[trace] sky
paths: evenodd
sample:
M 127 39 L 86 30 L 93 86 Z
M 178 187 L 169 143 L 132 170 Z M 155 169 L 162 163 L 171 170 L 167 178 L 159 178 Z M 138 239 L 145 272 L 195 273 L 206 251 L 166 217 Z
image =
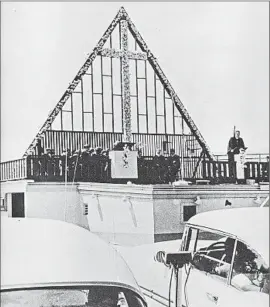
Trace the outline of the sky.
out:
M 151 50 L 199 129 L 213 153 L 225 155 L 228 141 L 232 134 L 234 125 L 239 129 L 248 149 L 249 153 L 269 153 L 269 2 L 226 2 L 222 3 L 208 2 L 136 3 L 50 2 L 1 2 L 1 161 L 21 158 L 21 157 L 49 114 L 61 97 L 86 59 L 87 54 L 91 52 L 121 6 L 124 6 L 135 25 Z

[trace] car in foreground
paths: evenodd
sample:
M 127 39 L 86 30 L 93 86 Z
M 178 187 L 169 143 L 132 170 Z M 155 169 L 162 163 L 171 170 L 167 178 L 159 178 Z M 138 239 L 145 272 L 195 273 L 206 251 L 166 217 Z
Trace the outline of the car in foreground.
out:
M 240 307 L 257 306 L 264 307 L 269 306 L 269 208 L 241 208 L 239 209 L 233 209 L 215 210 L 199 214 L 194 216 L 186 223 L 181 246 L 181 251 L 190 251 L 192 255 L 192 260 L 184 266 L 184 270 L 182 287 L 183 303 L 186 307 L 228 307 L 235 306 Z
M 261 208 L 265 207 L 269 207 L 269 196 L 267 197 L 266 198 L 262 203 L 260 206 Z
M 146 303 L 139 287 L 128 266 L 115 249 L 87 230 L 72 224 L 59 221 L 44 219 L 18 219 L 2 218 L 1 225 L 1 307 L 17 306 L 46 307 L 79 307 L 83 306 L 108 307 L 122 306 L 127 307 L 145 307 Z

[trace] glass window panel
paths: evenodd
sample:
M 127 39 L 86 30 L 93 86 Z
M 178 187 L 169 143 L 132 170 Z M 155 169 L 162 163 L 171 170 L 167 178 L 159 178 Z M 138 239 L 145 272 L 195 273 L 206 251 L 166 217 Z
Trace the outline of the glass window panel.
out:
M 63 110 L 66 111 L 71 111 L 71 98 L 69 97 L 67 101 L 65 103 L 63 107 Z
M 73 129 L 76 131 L 82 131 L 82 103 L 81 94 L 75 93 L 72 94 L 73 106 Z
M 102 99 L 101 95 L 94 95 L 94 131 L 97 132 L 102 132 Z
M 165 133 L 164 120 L 164 116 L 157 116 L 157 133 L 161 133 L 161 134 Z
M 129 70 L 130 74 L 130 91 L 131 95 L 135 95 L 137 94 L 136 85 L 136 65 L 135 60 L 131 60 L 129 61 L 130 65 L 130 72 Z
M 139 133 L 145 133 L 147 132 L 146 125 L 146 116 L 142 115 L 140 115 L 139 118 Z
M 111 58 L 109 57 L 101 57 L 102 59 L 102 64 L 103 76 L 104 74 L 108 75 L 111 75 Z
M 137 133 L 138 131 L 138 124 L 137 119 L 138 119 L 137 102 L 137 98 L 133 97 L 131 97 L 131 119 L 132 131 L 133 133 Z
M 154 71 L 150 64 L 148 62 L 147 65 L 147 95 L 149 96 L 153 96 L 155 95 L 154 80 Z
M 84 130 L 87 131 L 93 131 L 93 127 L 92 114 L 90 113 L 84 113 Z
M 52 129 L 55 130 L 61 130 L 61 110 L 56 117 L 52 124 Z
M 174 132 L 173 129 L 173 107 L 171 99 L 167 99 L 165 100 L 166 106 L 166 130 L 167 128 L 166 132 L 169 134 L 172 134 Z
M 111 113 L 112 111 L 112 101 L 111 82 L 111 78 L 109 77 L 103 77 L 103 92 L 104 108 L 104 112 L 108 112 Z
M 155 105 L 155 99 L 153 98 L 148 98 L 147 102 L 148 104 L 148 132 L 151 133 L 156 133 L 156 122 Z
M 128 42 L 129 46 L 128 47 L 129 51 L 133 51 L 134 53 L 135 49 L 135 44 L 136 46 L 135 40 L 133 36 L 129 30 L 128 33 Z
M 93 62 L 93 89 L 94 93 L 101 93 L 102 88 L 101 85 L 101 57 L 99 56 L 97 56 Z
M 63 130 L 66 130 L 70 131 L 72 130 L 71 117 L 71 112 L 63 112 Z
M 191 134 L 190 128 L 189 128 L 184 120 L 183 120 L 182 124 L 183 128 L 183 134 Z
M 157 107 L 157 114 L 159 115 L 163 115 L 164 113 L 164 98 L 163 87 L 160 82 L 160 81 L 157 80 L 156 83 L 156 91 Z
M 146 77 L 145 76 L 145 61 L 143 60 L 137 60 L 137 77 L 142 78 Z
M 116 94 L 121 94 L 121 72 L 120 59 L 116 58 L 114 58 L 112 59 L 113 65 L 113 93 Z
M 180 118 L 181 115 L 177 108 L 176 109 L 175 103 L 171 103 L 173 104 L 174 114 L 174 116 L 179 116 Z
M 117 132 L 122 132 L 122 100 L 120 96 L 114 96 L 114 131 Z
M 112 115 L 110 114 L 104 114 L 104 131 L 107 132 L 113 132 L 112 129 Z
M 112 39 L 112 48 L 117 49 L 115 50 L 119 50 L 120 48 L 120 41 L 119 28 L 120 30 L 119 25 L 117 25 L 111 35 Z
M 92 111 L 92 76 L 90 75 L 84 75 L 83 78 L 83 93 L 84 107 L 84 111 L 88 112 Z
M 175 120 L 175 134 L 181 134 L 182 132 L 182 118 L 180 117 L 176 117 L 174 118 Z
M 145 80 L 138 80 L 138 93 L 139 109 L 139 114 L 146 114 L 146 99 L 145 84 Z

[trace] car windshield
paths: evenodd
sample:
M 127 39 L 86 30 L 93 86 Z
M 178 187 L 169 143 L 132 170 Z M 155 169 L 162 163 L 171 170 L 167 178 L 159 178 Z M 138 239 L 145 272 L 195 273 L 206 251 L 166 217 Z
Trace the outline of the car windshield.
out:
M 21 290 L 3 291 L 1 293 L 1 306 L 4 307 L 18 306 L 33 307 L 79 307 L 83 306 L 96 307 L 145 307 L 145 305 L 141 299 L 137 294 L 130 290 L 120 288 L 111 286 L 90 286 L 92 287 L 76 288 L 30 289 Z

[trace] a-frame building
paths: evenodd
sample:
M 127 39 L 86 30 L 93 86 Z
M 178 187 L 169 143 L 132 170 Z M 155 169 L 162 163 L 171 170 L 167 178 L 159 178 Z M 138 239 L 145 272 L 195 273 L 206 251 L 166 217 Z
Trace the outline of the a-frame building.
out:
M 121 8 L 96 46 L 76 75 L 26 151 L 24 156 L 37 153 L 37 147 L 41 144 L 43 148 L 49 147 L 55 150 L 56 155 L 60 155 L 65 148 L 76 149 L 81 149 L 83 145 L 87 143 L 92 147 L 100 146 L 107 149 L 111 149 L 115 141 L 119 140 L 140 143 L 143 148 L 142 152 L 144 156 L 154 156 L 156 148 L 161 148 L 165 154 L 172 148 L 184 159 L 193 163 L 188 172 L 193 172 L 200 157 L 205 156 L 213 160 L 211 152 L 199 130 L 185 108 L 157 61 L 123 7 Z

